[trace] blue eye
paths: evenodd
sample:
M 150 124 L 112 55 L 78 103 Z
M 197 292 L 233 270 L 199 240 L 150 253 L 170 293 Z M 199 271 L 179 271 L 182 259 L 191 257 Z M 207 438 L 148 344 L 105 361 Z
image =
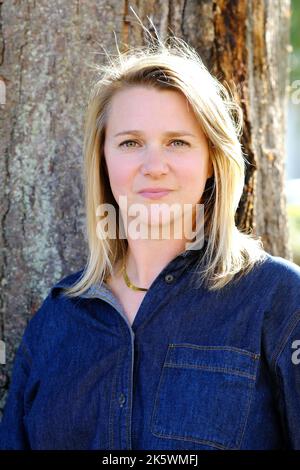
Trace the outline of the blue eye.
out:
M 119 145 L 120 147 L 124 146 L 126 148 L 135 148 L 135 146 L 131 145 L 130 146 L 126 144 L 137 144 L 139 143 L 133 140 L 127 140 L 125 141 L 120 143 Z M 180 139 L 176 139 L 170 142 L 172 143 L 177 142 L 178 144 L 178 142 L 182 145 L 175 145 L 175 147 L 178 147 L 189 146 L 191 145 L 187 142 Z
M 174 140 L 173 139 L 172 143 L 175 142 L 179 142 L 183 144 L 183 145 L 178 146 L 181 147 L 185 145 L 189 146 L 189 143 L 185 142 L 185 141 L 178 139 Z M 177 147 L 176 145 L 175 147 Z
M 127 145 L 124 144 L 131 143 L 138 143 L 135 141 L 131 140 L 127 140 L 119 144 L 119 146 L 124 146 L 128 148 L 135 148 L 131 146 L 128 147 Z

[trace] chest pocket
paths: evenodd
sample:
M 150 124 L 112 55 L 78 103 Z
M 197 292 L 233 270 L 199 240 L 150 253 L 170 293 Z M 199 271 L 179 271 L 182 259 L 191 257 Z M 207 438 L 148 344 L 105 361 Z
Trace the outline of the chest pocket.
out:
M 259 355 L 242 349 L 228 346 L 203 346 L 183 343 L 185 344 L 169 344 L 158 386 L 151 419 L 151 433 L 159 437 L 197 442 L 204 445 L 220 449 L 238 449 L 240 445 L 246 423 L 256 377 Z

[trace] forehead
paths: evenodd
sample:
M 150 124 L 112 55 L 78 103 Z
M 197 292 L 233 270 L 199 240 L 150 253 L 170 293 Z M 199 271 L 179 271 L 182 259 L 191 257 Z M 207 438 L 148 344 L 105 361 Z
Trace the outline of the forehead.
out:
M 108 110 L 107 126 L 115 130 L 120 127 L 126 124 L 126 128 L 132 125 L 134 129 L 139 129 L 144 125 L 161 125 L 163 122 L 169 128 L 187 126 L 195 131 L 199 127 L 199 123 L 188 100 L 180 91 L 174 90 L 160 90 L 152 87 L 136 86 L 121 90 L 115 93 L 111 100 Z

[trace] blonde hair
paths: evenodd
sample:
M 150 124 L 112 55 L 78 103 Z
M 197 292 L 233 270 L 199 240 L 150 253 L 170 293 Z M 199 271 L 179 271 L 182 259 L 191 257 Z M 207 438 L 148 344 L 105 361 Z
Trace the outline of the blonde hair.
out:
M 213 175 L 208 181 L 203 196 L 207 245 L 203 258 L 199 264 L 199 279 L 205 280 L 208 288 L 212 290 L 220 289 L 230 282 L 235 275 L 249 272 L 256 263 L 263 260 L 266 254 L 260 239 L 255 239 L 252 234 L 243 233 L 235 226 L 235 213 L 243 191 L 245 174 L 245 160 L 239 139 L 242 128 L 242 112 L 238 103 L 231 94 L 216 78 L 211 75 L 194 49 L 177 36 L 169 36 L 162 42 L 156 31 L 157 39 L 153 38 L 147 45 L 131 48 L 125 51 L 114 56 L 108 56 L 109 63 L 93 66 L 100 76 L 92 87 L 86 112 L 84 142 L 84 177 L 87 237 L 89 249 L 89 257 L 80 279 L 75 284 L 64 291 L 67 296 L 73 297 L 78 296 L 95 283 L 101 283 L 108 276 L 113 274 L 116 263 L 124 261 L 128 244 L 126 238 L 119 238 L 119 209 L 111 191 L 104 156 L 105 129 L 111 100 L 116 92 L 137 85 L 148 86 L 163 90 L 172 88 L 186 96 L 208 140 L 210 155 L 213 166 Z M 96 209 L 102 203 L 109 203 L 115 206 L 117 217 L 117 239 L 97 235 Z M 200 263 L 205 267 L 200 271 Z

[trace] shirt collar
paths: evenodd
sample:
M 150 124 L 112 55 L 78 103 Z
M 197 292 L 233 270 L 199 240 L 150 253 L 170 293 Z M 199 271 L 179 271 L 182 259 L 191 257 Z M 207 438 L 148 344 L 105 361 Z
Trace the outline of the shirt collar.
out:
M 179 269 L 184 268 L 192 262 L 198 259 L 205 250 L 207 245 L 207 238 L 202 243 L 198 242 L 194 242 L 186 249 L 174 258 L 164 269 L 169 268 L 173 271 Z M 83 298 L 87 298 L 100 297 L 106 300 L 110 300 L 115 301 L 115 297 L 111 290 L 108 286 L 103 283 L 95 283 L 90 286 L 86 291 L 82 293 L 79 297 Z M 77 282 L 83 274 L 84 268 L 63 278 L 54 285 L 51 290 L 59 289 L 71 286 Z

